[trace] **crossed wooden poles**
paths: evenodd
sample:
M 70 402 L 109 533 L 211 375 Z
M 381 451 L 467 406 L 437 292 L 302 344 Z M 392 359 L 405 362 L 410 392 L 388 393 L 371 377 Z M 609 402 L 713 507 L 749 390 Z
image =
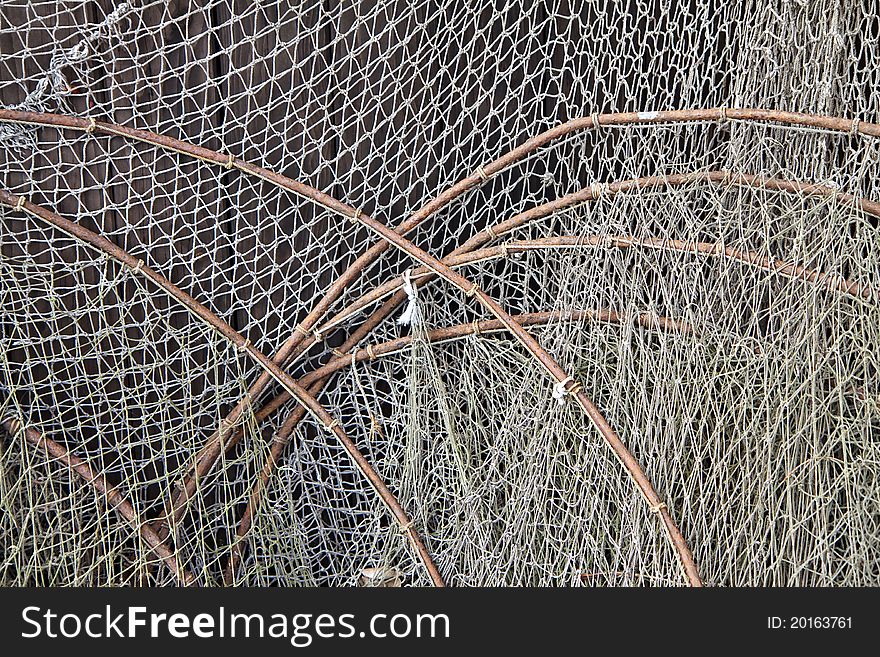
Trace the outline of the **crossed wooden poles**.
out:
M 337 420 L 315 398 L 336 371 L 355 361 L 373 359 L 402 349 L 407 338 L 358 350 L 358 345 L 406 298 L 398 278 L 374 289 L 320 325 L 333 303 L 388 247 L 400 249 L 419 265 L 412 274 L 422 280 L 442 277 L 495 319 L 430 332 L 430 340 L 454 339 L 469 332 L 505 332 L 511 335 L 559 387 L 581 407 L 657 517 L 680 562 L 686 581 L 693 586 L 703 585 L 690 548 L 644 470 L 583 389 L 525 329 L 552 321 L 626 321 L 612 312 L 533 313 L 514 317 L 455 268 L 461 265 L 522 250 L 595 247 L 664 249 L 733 259 L 869 302 L 880 300 L 877 290 L 855 281 L 722 244 L 593 235 L 565 236 L 482 247 L 516 228 L 566 208 L 636 189 L 685 185 L 697 182 L 762 188 L 780 192 L 831 198 L 880 218 L 880 203 L 848 195 L 827 186 L 718 170 L 650 177 L 595 185 L 516 215 L 471 237 L 442 260 L 415 246 L 404 236 L 456 198 L 550 142 L 577 131 L 617 125 L 714 121 L 772 122 L 875 137 L 880 136 L 880 124 L 840 118 L 757 109 L 718 108 L 664 112 L 602 114 L 570 121 L 536 136 L 447 189 L 392 230 L 367 214 L 307 185 L 238 158 L 163 135 L 88 118 L 0 109 L 0 121 L 124 137 L 251 175 L 307 199 L 332 212 L 367 227 L 380 238 L 336 280 L 273 356 L 263 354 L 223 319 L 137 258 L 103 237 L 19 195 L 0 189 L 0 203 L 51 225 L 131 269 L 229 341 L 259 365 L 263 371 L 198 452 L 186 474 L 169 496 L 163 516 L 150 522 L 139 519 L 125 496 L 65 447 L 10 417 L 1 424 L 10 433 L 22 432 L 27 443 L 69 466 L 130 523 L 167 568 L 184 584 L 195 584 L 197 579 L 178 562 L 169 544 L 172 527 L 181 522 L 199 482 L 242 435 L 235 423 L 273 380 L 285 391 L 256 410 L 255 419 L 263 421 L 293 397 L 299 403 L 280 427 L 238 526 L 224 577 L 227 583 L 234 583 L 243 545 L 266 488 L 295 427 L 308 413 L 338 440 L 404 532 L 435 586 L 443 586 L 443 579 L 412 520 Z M 383 297 L 386 301 L 355 329 L 336 351 L 339 357 L 297 381 L 284 369 L 332 329 Z M 646 328 L 690 332 L 690 326 L 672 319 L 643 314 L 635 319 Z

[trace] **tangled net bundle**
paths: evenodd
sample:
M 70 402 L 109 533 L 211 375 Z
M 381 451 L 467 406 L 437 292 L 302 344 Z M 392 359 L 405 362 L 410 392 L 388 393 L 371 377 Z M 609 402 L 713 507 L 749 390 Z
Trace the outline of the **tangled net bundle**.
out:
M 664 3 L 475 3 L 141 1 L 6 2 L 0 10 L 0 579 L 3 585 L 737 585 L 880 585 L 880 127 L 877 123 L 880 15 L 854 1 L 695 2 L 668 12 Z

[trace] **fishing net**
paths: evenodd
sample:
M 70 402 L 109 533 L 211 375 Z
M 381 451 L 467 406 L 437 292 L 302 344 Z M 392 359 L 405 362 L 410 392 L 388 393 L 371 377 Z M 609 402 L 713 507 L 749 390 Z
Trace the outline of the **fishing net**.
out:
M 877 83 L 880 15 L 860 2 L 663 3 L 399 2 L 11 2 L 0 7 L 0 581 L 4 585 L 663 585 L 880 585 L 880 167 Z

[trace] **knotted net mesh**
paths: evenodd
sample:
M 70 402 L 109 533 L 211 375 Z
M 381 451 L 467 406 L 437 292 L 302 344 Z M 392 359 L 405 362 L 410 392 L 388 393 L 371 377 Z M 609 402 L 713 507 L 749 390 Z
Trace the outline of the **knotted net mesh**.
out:
M 706 585 L 880 585 L 880 268 L 877 97 L 880 14 L 855 1 L 666 2 L 237 2 L 53 2 L 9 0 L 0 7 L 0 556 L 3 585 L 428 585 L 440 578 L 450 585 L 686 585 L 689 555 Z M 622 460 L 578 394 L 592 402 L 637 465 Z M 329 416 L 308 405 L 289 381 L 300 381 Z M 372 220 L 406 234 L 393 248 Z M 330 200 L 271 177 L 273 172 L 326 193 Z M 538 341 L 540 354 L 511 329 L 510 318 Z M 285 375 L 267 373 L 272 356 Z

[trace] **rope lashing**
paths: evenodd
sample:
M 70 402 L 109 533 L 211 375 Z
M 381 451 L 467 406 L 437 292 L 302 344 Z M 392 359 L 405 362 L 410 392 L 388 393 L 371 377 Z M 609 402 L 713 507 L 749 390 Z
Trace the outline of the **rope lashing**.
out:
M 564 405 L 566 396 L 575 394 L 579 391 L 581 387 L 580 383 L 574 381 L 574 380 L 571 376 L 567 376 L 566 378 L 556 383 L 553 389 L 552 397 L 557 401 L 559 405 Z M 568 386 L 571 383 L 575 384 L 568 388 Z
M 590 184 L 590 188 L 591 196 L 595 199 L 597 199 L 604 194 L 607 194 L 610 190 L 610 184 L 606 182 L 598 182 Z
M 16 435 L 21 427 L 23 426 L 20 420 L 14 416 L 10 416 L 1 421 L 0 424 L 8 424 L 7 430 L 10 435 Z
M 420 309 L 418 304 L 417 287 L 412 278 L 412 269 L 407 269 L 403 275 L 403 286 L 408 298 L 408 303 L 404 311 L 396 322 L 401 325 L 408 325 L 417 326 L 420 322 Z

